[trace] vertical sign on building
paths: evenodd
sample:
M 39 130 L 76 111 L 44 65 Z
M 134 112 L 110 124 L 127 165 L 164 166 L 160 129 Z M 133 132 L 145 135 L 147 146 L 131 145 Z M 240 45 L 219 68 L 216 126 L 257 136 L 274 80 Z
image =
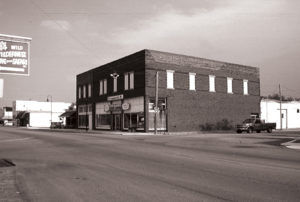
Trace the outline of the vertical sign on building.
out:
M 32 39 L 30 38 L 17 36 L 7 35 L 0 34 L 0 74 L 22 75 L 29 76 L 30 62 L 30 43 Z

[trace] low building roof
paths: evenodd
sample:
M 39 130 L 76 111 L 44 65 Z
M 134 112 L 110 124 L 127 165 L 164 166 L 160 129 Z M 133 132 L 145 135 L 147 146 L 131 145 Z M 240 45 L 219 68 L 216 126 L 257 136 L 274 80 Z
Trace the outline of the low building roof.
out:
M 65 112 L 58 117 L 70 117 L 75 115 L 76 113 L 76 111 L 67 111 Z

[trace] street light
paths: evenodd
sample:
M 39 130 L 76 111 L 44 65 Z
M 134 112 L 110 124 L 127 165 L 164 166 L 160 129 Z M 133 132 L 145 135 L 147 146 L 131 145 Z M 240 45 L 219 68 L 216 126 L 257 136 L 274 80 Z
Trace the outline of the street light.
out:
M 49 102 L 49 96 L 50 98 L 51 112 L 50 126 L 50 129 L 52 129 L 51 124 L 52 126 L 52 97 L 53 96 L 49 95 L 47 97 L 47 102 Z
M 117 80 L 120 75 L 115 71 L 109 75 L 113 78 L 113 91 L 114 93 L 118 91 L 117 82 Z M 111 128 L 112 130 L 116 130 L 116 115 L 112 115 L 113 121 L 112 122 Z M 117 123 L 118 125 L 120 124 L 118 123 Z M 110 113 L 112 114 L 112 112 Z
M 110 75 L 113 79 L 113 92 L 117 92 L 117 80 L 120 75 L 118 73 L 114 72 L 115 73 L 111 73 Z

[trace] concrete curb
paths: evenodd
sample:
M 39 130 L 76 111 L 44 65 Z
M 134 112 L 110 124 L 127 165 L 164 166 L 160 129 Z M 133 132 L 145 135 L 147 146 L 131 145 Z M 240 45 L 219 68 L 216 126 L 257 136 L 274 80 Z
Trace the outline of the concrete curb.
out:
M 300 150 L 300 143 L 294 143 L 299 139 L 294 139 L 294 140 L 284 143 L 281 144 L 281 145 L 291 149 L 296 149 Z
M 155 136 L 174 135 L 189 135 L 202 134 L 204 133 L 200 131 L 184 132 L 157 132 L 157 134 L 154 134 L 154 132 L 147 132 L 149 133 L 143 132 L 136 132 L 118 131 L 114 131 L 94 130 L 89 130 L 87 131 L 83 129 L 54 129 L 46 128 L 28 127 L 24 127 L 24 129 L 40 131 L 55 132 L 70 133 L 89 134 L 98 135 L 96 134 L 102 135 L 100 134 L 107 135 L 115 135 L 134 136 L 151 136 L 151 135 Z

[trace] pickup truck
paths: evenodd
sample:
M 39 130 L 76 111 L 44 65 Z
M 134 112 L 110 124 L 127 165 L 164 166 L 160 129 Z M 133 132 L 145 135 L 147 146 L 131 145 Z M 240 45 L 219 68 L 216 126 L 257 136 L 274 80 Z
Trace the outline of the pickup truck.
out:
M 258 118 L 249 118 L 251 119 L 247 119 L 241 124 L 237 125 L 236 130 L 237 133 L 241 133 L 244 131 L 248 132 L 246 133 L 251 133 L 254 131 L 256 131 L 258 133 L 260 133 L 262 131 L 266 131 L 269 133 L 271 133 L 273 129 L 276 129 L 276 123 L 265 123 L 264 120 L 262 120 Z

